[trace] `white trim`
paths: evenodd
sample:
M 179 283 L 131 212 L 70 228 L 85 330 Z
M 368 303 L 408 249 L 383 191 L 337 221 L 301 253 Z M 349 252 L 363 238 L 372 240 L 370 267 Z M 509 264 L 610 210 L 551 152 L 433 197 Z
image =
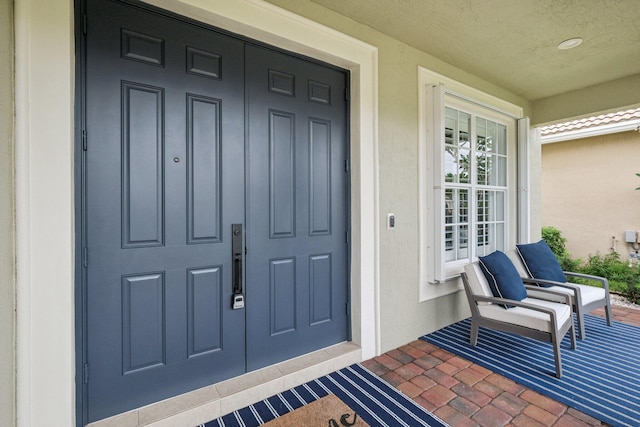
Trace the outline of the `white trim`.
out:
M 518 208 L 518 243 L 530 243 L 530 186 L 530 161 L 529 156 L 531 127 L 529 117 L 517 119 L 517 131 L 518 139 L 517 144 L 518 184 L 517 200 Z
M 541 144 L 545 144 L 565 141 L 610 134 L 638 130 L 640 127 L 640 121 L 636 119 L 636 120 L 620 122 L 591 127 L 547 135 L 541 135 L 540 140 Z
M 74 62 L 74 0 L 15 0 L 16 61 L 16 237 L 18 312 L 17 339 L 17 410 L 18 426 L 47 425 L 53 420 L 59 425 L 75 425 L 74 226 Z M 380 353 L 378 244 L 378 116 L 378 57 L 377 48 L 264 2 L 256 0 L 152 0 L 153 4 L 212 25 L 299 53 L 317 58 L 351 70 L 352 248 L 351 276 L 353 341 L 362 347 L 362 358 L 367 359 Z
M 517 120 L 520 117 L 509 112 L 484 102 L 478 101 L 469 97 L 450 90 L 446 89 L 446 95 L 457 99 L 469 104 L 480 107 L 483 109 L 491 111 L 500 115 L 506 116 Z
M 424 228 L 426 235 L 431 236 L 426 242 L 425 255 L 428 262 L 419 264 L 421 273 L 425 275 L 427 282 L 431 284 L 440 284 L 446 281 L 444 265 L 445 251 L 444 253 L 445 232 L 442 226 L 443 218 L 441 206 L 444 206 L 444 192 L 445 188 L 443 168 L 444 164 L 444 148 L 442 143 L 444 136 L 445 86 L 441 85 L 426 85 L 426 109 L 420 117 L 424 118 L 424 125 L 427 129 L 425 147 L 420 147 L 419 150 L 425 158 L 433 158 L 433 162 L 426 162 L 425 175 L 426 180 L 423 189 L 419 194 L 420 204 L 425 210 L 425 214 L 420 216 L 419 222 Z
M 52 419 L 60 425 L 74 425 L 75 415 L 74 234 L 73 140 L 74 134 L 73 1 L 65 1 L 17 0 L 15 4 L 16 106 L 16 203 L 17 310 L 16 355 L 17 360 L 16 407 L 18 427 L 50 423 Z
M 424 84 L 444 84 L 448 93 L 462 97 L 468 101 L 479 103 L 492 109 L 515 118 L 519 118 L 523 117 L 523 108 L 455 80 L 428 69 L 418 66 L 418 78 L 422 88 Z

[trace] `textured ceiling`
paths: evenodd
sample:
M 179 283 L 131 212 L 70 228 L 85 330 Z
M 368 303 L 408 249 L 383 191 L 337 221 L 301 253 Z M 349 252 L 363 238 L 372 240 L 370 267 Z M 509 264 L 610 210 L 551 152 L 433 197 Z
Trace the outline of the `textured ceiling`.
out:
M 312 0 L 313 2 L 379 31 L 468 72 L 496 84 L 532 101 L 640 73 L 640 0 Z M 583 44 L 574 49 L 562 51 L 555 48 L 559 43 L 574 36 L 584 38 Z

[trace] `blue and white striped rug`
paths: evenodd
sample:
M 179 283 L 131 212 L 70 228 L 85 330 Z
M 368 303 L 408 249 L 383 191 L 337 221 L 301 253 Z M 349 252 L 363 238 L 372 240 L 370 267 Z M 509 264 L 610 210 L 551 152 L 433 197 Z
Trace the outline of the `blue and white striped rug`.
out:
M 556 379 L 552 344 L 480 327 L 477 348 L 469 344 L 470 318 L 421 337 L 426 341 L 513 380 L 534 390 L 613 426 L 640 426 L 640 328 L 614 321 L 613 326 L 608 327 L 604 318 L 588 315 L 584 317 L 586 322 L 586 339 L 577 341 L 577 349 L 571 351 L 569 337 L 565 337 L 561 347 L 563 374 L 561 379 Z
M 289 390 L 207 423 L 204 427 L 231 427 L 242 426 L 251 427 L 258 426 L 329 394 L 334 394 L 358 414 L 366 422 L 372 427 L 419 426 L 448 426 L 446 424 L 359 364 L 355 364 L 348 367 Z

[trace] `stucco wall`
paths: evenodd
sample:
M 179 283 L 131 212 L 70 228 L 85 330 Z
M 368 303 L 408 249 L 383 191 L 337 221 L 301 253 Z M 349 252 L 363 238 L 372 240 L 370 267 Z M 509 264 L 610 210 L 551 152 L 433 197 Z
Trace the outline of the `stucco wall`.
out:
M 14 229 L 13 130 L 14 115 L 13 92 L 13 0 L 0 0 L 0 425 L 9 427 L 15 424 L 15 330 Z
M 532 105 L 533 111 L 531 125 L 538 125 L 558 121 L 562 121 L 581 116 L 595 115 L 601 112 L 613 109 L 619 111 L 625 106 L 640 105 L 640 73 L 612 81 L 554 96 L 533 101 Z
M 601 253 L 606 255 L 615 244 L 616 251 L 624 258 L 628 257 L 630 247 L 624 241 L 624 230 L 640 230 L 640 191 L 636 191 L 635 187 L 640 187 L 640 179 L 635 174 L 640 171 L 638 156 L 640 145 L 640 133 L 633 131 L 547 144 L 542 145 L 542 225 L 553 226 L 559 229 L 567 240 L 567 249 L 572 256 L 586 260 L 589 254 Z

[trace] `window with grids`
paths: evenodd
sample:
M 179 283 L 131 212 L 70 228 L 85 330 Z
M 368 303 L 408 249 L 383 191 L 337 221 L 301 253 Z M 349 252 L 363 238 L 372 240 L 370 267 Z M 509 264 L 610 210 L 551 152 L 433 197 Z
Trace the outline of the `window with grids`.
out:
M 445 262 L 470 261 L 473 257 L 486 255 L 496 250 L 504 250 L 505 244 L 507 177 L 507 129 L 505 125 L 462 110 L 445 107 L 444 175 Z

